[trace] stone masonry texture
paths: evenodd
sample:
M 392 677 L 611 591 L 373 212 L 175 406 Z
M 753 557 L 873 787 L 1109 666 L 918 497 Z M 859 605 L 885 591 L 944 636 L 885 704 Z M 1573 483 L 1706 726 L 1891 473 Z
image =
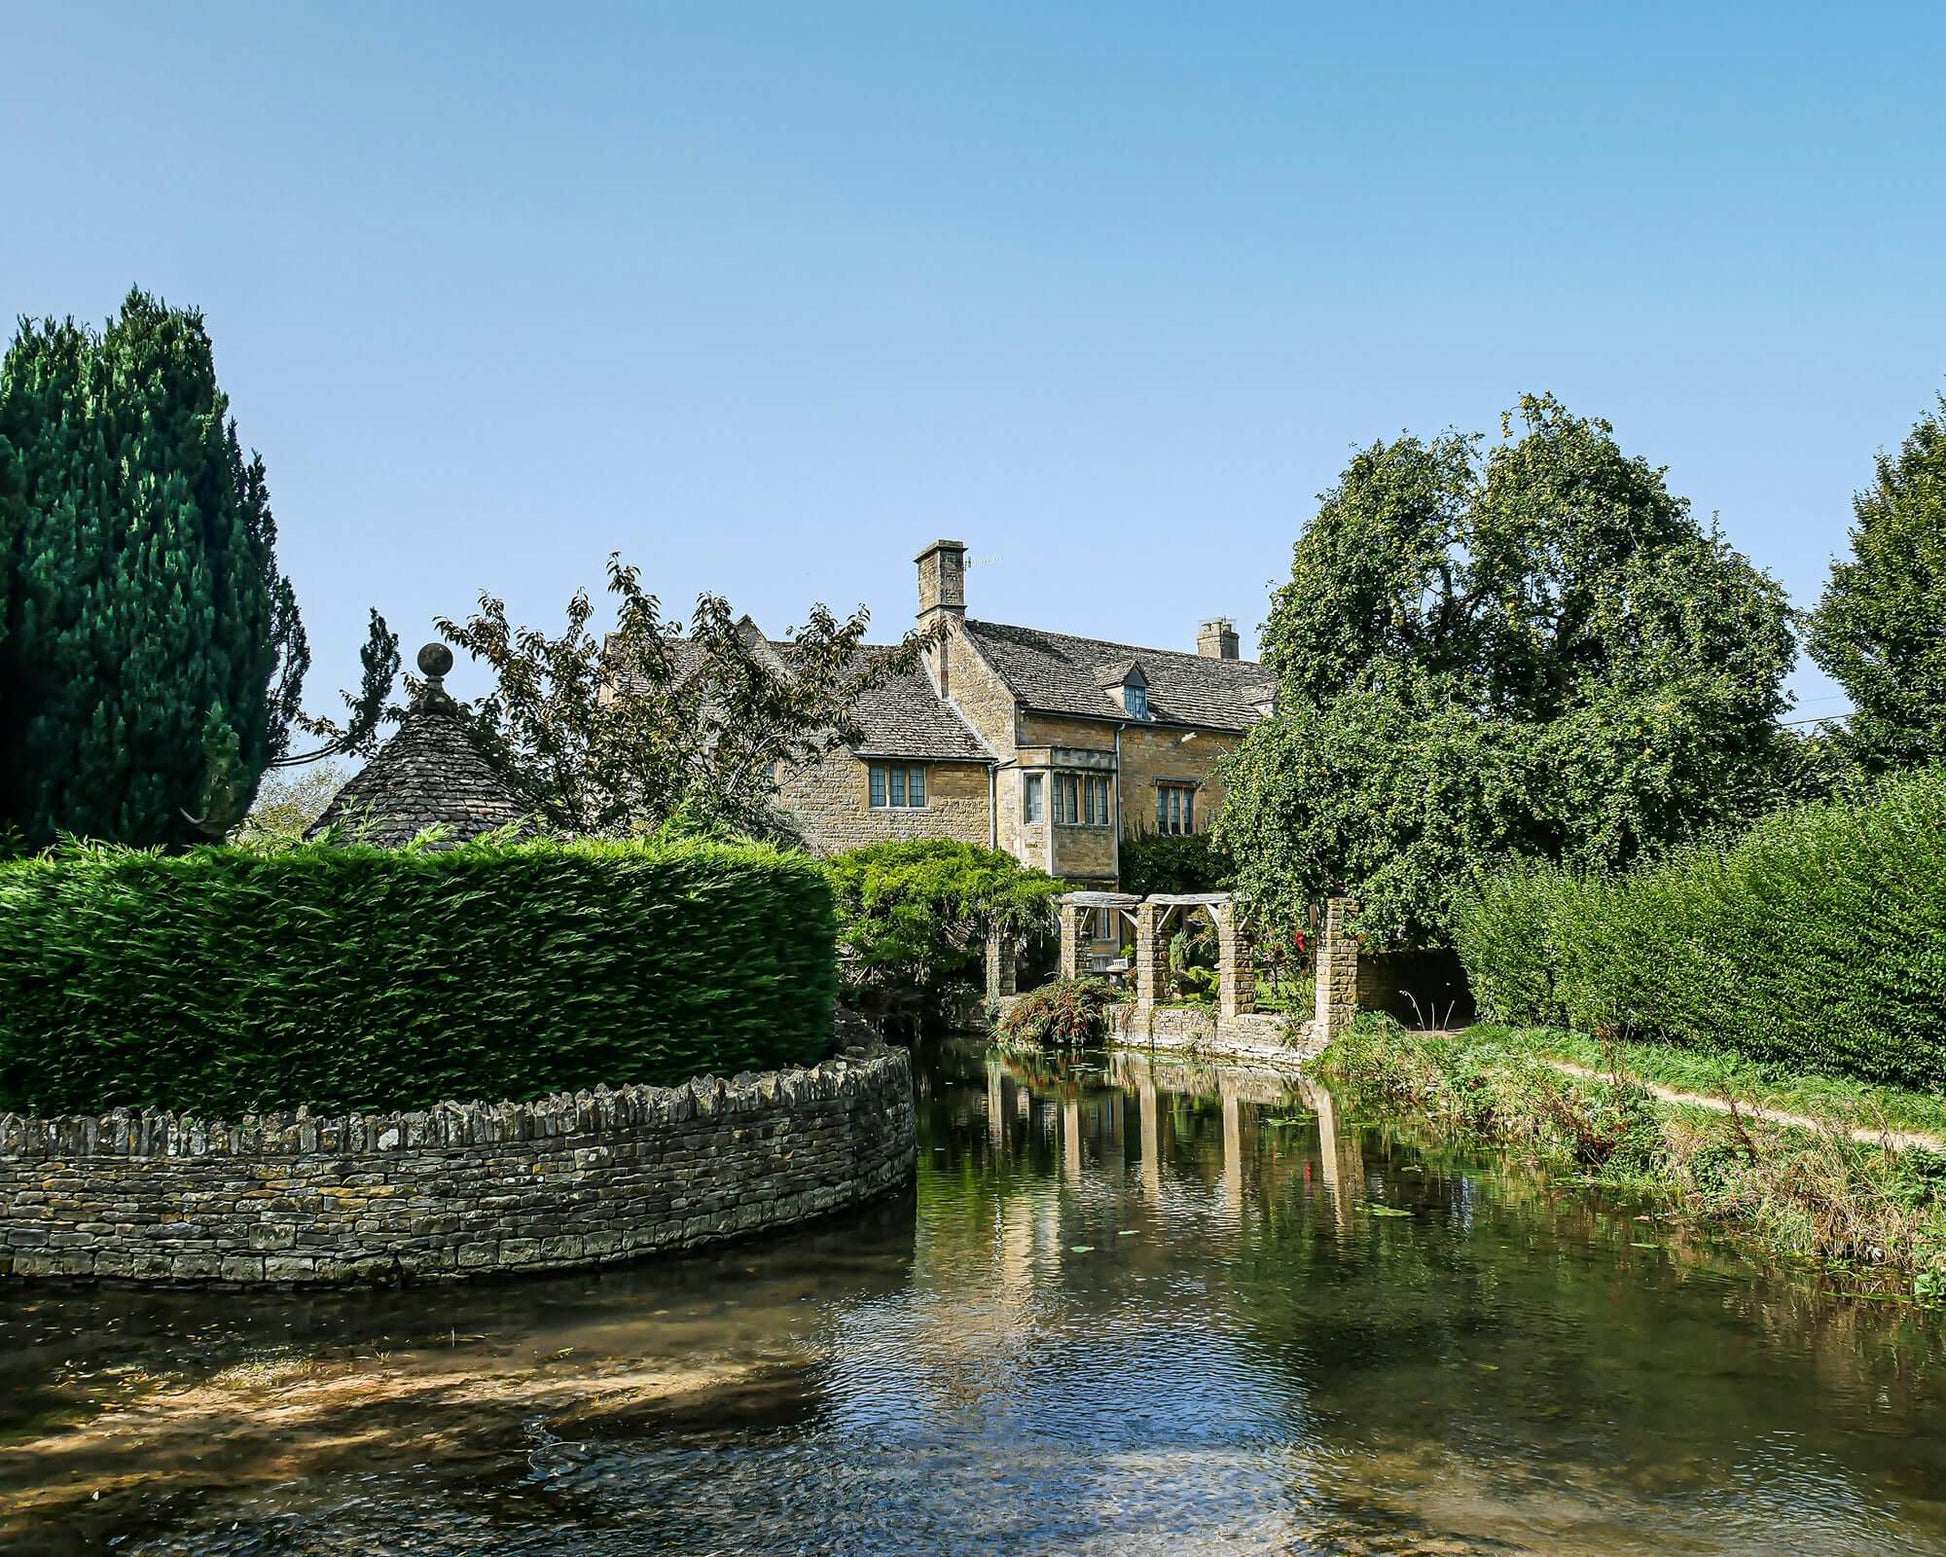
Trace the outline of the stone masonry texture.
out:
M 814 1219 L 892 1191 L 913 1173 L 915 1150 L 912 1074 L 903 1050 L 856 1051 L 811 1068 L 694 1081 L 677 1088 L 625 1087 L 519 1103 L 444 1104 L 428 1111 L 319 1118 L 302 1111 L 219 1125 L 157 1111 L 50 1120 L 0 1114 L 0 1275 L 229 1284 L 455 1279 L 495 1272 L 610 1264 Z

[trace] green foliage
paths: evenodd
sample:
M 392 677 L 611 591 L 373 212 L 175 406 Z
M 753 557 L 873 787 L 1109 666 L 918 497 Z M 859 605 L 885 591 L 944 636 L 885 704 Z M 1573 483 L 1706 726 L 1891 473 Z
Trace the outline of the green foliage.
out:
M 1108 1010 L 1117 1003 L 1119 991 L 1106 980 L 1087 978 L 1055 980 L 1019 997 L 1004 1010 L 996 1025 L 996 1034 L 1002 1042 L 1017 1045 L 1056 1044 L 1075 1046 L 1101 1041 L 1108 1034 Z
M 1835 563 L 1823 599 L 1807 623 L 1807 647 L 1815 662 L 1846 689 L 1856 710 L 1833 742 L 1868 773 L 1946 761 L 1946 396 L 1935 412 L 1920 419 L 1895 455 L 1879 454 L 1874 485 L 1855 497 L 1851 559 Z
M 1842 1123 L 1854 1128 L 1931 1134 L 1946 1143 L 1946 1095 L 1865 1083 L 1853 1078 L 1806 1072 L 1775 1063 L 1760 1062 L 1728 1051 L 1694 1048 L 1659 1042 L 1607 1042 L 1563 1028 L 1510 1028 L 1477 1025 L 1468 1036 L 1506 1048 L 1604 1073 L 1618 1067 L 1645 1082 L 1704 1097 Z
M 1352 1107 L 1386 1112 L 1457 1140 L 1501 1143 L 1660 1203 L 1681 1218 L 1754 1235 L 1772 1248 L 1850 1268 L 1928 1302 L 1946 1296 L 1946 1160 L 1923 1150 L 1898 1151 L 1853 1137 L 1849 1118 L 1821 1120 L 1809 1131 L 1663 1103 L 1611 1055 L 1600 1076 L 1566 1074 L 1523 1036 L 1478 1027 L 1451 1038 L 1409 1033 L 1387 1019 L 1366 1017 L 1328 1047 L 1317 1067 Z
M 584 590 L 571 599 L 562 635 L 511 625 L 503 601 L 482 594 L 479 611 L 463 623 L 438 619 L 442 634 L 493 672 L 495 689 L 463 709 L 483 754 L 549 828 L 570 836 L 620 836 L 659 829 L 675 817 L 679 827 L 796 844 L 796 826 L 776 802 L 778 773 L 815 762 L 855 738 L 854 712 L 860 695 L 916 666 L 922 643 L 913 636 L 896 648 L 866 647 L 867 612 L 840 621 L 820 604 L 783 645 L 769 643 L 748 617 L 738 619 L 724 598 L 704 594 L 687 624 L 663 620 L 659 599 L 642 588 L 638 570 L 610 556 L 607 583 L 617 611 L 617 627 L 605 635 L 591 630 L 594 605 Z
M 23 321 L 0 366 L 0 830 L 15 826 L 30 846 L 45 846 L 61 832 L 136 845 L 177 845 L 222 832 L 243 815 L 264 769 L 287 756 L 292 728 L 308 727 L 299 707 L 310 656 L 290 581 L 280 571 L 263 461 L 244 454 L 201 317 L 134 291 L 101 334 L 66 320 Z M 382 685 L 365 700 L 363 735 L 376 720 Z
M 836 897 L 842 978 L 847 1004 L 869 1016 L 938 1021 L 954 988 L 981 983 L 988 936 L 997 931 L 1020 942 L 1048 933 L 1062 882 L 1022 865 L 1007 853 L 948 839 L 873 844 L 834 856 L 824 862 Z
M 1946 827 L 1946 773 L 1934 768 L 1887 785 L 1874 800 L 1817 803 L 1768 816 L 1732 845 L 1690 847 L 1659 863 L 1616 876 L 1548 868 L 1517 869 L 1465 895 L 1456 912 L 1456 940 L 1483 1017 L 1518 1026 L 1567 1026 L 1586 1032 L 1727 1050 L 1801 1071 L 1834 1073 L 1927 1090 L 1946 1089 L 1946 857 L 1938 843 Z
M 1123 838 L 1120 844 L 1121 891 L 1133 894 L 1223 892 L 1234 883 L 1235 864 L 1210 833 L 1171 835 L 1145 831 Z
M 47 1114 L 157 1105 L 234 1119 L 254 1110 L 307 1104 L 318 1110 L 421 1108 L 443 1099 L 525 1099 L 603 1084 L 674 1083 L 706 1071 L 725 1073 L 815 1061 L 831 1040 L 835 928 L 829 884 L 815 862 L 757 846 L 511 843 L 491 839 L 448 851 L 305 845 L 272 852 L 203 847 L 174 857 L 100 849 L 74 850 L 0 866 L 0 1107 Z
M 1293 927 L 1324 896 L 1357 896 L 1364 930 L 1392 943 L 1439 943 L 1449 934 L 1452 891 L 1521 857 L 1609 869 L 1760 811 L 1777 796 L 1791 757 L 1776 726 L 1793 649 L 1782 590 L 1698 522 L 1653 466 L 1620 450 L 1607 423 L 1573 416 L 1551 398 L 1528 398 L 1518 408 L 1524 431 L 1483 453 L 1477 437 L 1404 438 L 1360 451 L 1295 546 L 1292 579 L 1275 596 L 1263 644 L 1279 683 L 1278 709 L 1225 762 L 1229 798 L 1215 828 L 1262 920 Z
M 349 775 L 333 762 L 323 761 L 300 768 L 274 769 L 264 775 L 251 808 L 237 832 L 237 840 L 255 843 L 297 842 L 320 817 Z

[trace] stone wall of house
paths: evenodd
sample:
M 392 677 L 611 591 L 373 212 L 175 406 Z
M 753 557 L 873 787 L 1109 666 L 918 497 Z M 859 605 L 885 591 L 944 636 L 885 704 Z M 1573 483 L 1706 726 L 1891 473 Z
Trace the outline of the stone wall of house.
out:
M 820 762 L 784 773 L 779 780 L 779 801 L 797 822 L 813 851 L 826 854 L 890 839 L 946 838 L 986 845 L 989 840 L 989 778 L 984 763 L 923 763 L 927 771 L 927 805 L 922 808 L 870 807 L 868 763 L 839 748 Z
M 967 722 L 1003 763 L 1015 757 L 1018 742 L 1017 700 L 1006 684 L 990 667 L 955 622 L 950 628 L 946 645 L 947 679 L 945 693 Z M 936 654 L 928 656 L 935 687 L 940 685 Z
M 1194 803 L 1195 831 L 1206 832 L 1227 796 L 1217 769 L 1219 759 L 1238 744 L 1237 736 L 1219 732 L 1131 726 L 1123 730 L 1121 748 L 1122 821 L 1124 837 L 1156 831 L 1157 787 L 1165 781 L 1197 785 Z
M 912 1075 L 903 1050 L 858 1051 L 815 1067 L 661 1088 L 622 1088 L 519 1104 L 447 1104 L 422 1112 L 314 1118 L 303 1112 L 214 1126 L 159 1112 L 48 1120 L 0 1115 L 0 1275 L 233 1283 L 429 1279 L 612 1263 L 807 1221 L 886 1193 L 911 1176 L 915 1153 Z

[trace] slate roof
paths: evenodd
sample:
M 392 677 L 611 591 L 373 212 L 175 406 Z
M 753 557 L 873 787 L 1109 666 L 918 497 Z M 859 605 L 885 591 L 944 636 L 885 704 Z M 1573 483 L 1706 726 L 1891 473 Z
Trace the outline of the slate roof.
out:
M 853 718 L 863 738 L 852 750 L 861 757 L 905 757 L 937 761 L 988 762 L 994 756 L 957 711 L 935 691 L 922 665 L 892 677 L 861 696 Z M 895 651 L 886 647 L 866 647 L 861 653 L 881 656 Z
M 1147 681 L 1147 703 L 1154 721 L 1241 732 L 1259 722 L 1274 685 L 1270 672 L 1259 662 L 1220 659 L 968 619 L 963 623 L 967 635 L 1023 704 L 1039 712 L 1106 719 L 1125 717 L 1111 691 L 1131 662 L 1139 665 Z
M 938 695 L 921 665 L 901 675 L 894 675 L 860 695 L 853 717 L 863 739 L 851 749 L 856 756 L 984 763 L 994 760 L 994 754 L 953 707 Z M 774 665 L 782 670 L 788 643 L 765 638 L 747 616 L 740 625 L 750 643 L 770 649 Z M 681 638 L 670 645 L 678 675 L 694 672 L 703 662 L 693 642 Z M 864 670 L 872 659 L 898 652 L 894 645 L 860 645 L 853 666 Z
M 343 824 L 360 841 L 387 848 L 401 847 L 432 827 L 443 827 L 448 844 L 463 843 L 508 824 L 526 822 L 526 813 L 474 745 L 459 717 L 441 708 L 421 706 L 411 711 L 370 762 L 341 787 L 306 836 Z

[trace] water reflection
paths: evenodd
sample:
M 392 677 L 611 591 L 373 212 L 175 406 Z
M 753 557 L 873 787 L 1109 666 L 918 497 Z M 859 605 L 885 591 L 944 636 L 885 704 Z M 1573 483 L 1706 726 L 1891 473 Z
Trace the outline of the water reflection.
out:
M 429 1292 L 292 1296 L 15 1292 L 0 1300 L 0 1543 L 5 1549 L 236 1552 L 871 1551 L 1946 1552 L 1939 1327 L 1909 1311 L 1833 1299 L 1568 1189 L 1346 1121 L 1329 1094 L 1262 1071 L 1187 1066 L 1131 1053 L 1070 1065 L 1004 1059 L 968 1042 L 924 1056 L 920 1177 L 913 1195 L 804 1234 L 638 1270 Z

